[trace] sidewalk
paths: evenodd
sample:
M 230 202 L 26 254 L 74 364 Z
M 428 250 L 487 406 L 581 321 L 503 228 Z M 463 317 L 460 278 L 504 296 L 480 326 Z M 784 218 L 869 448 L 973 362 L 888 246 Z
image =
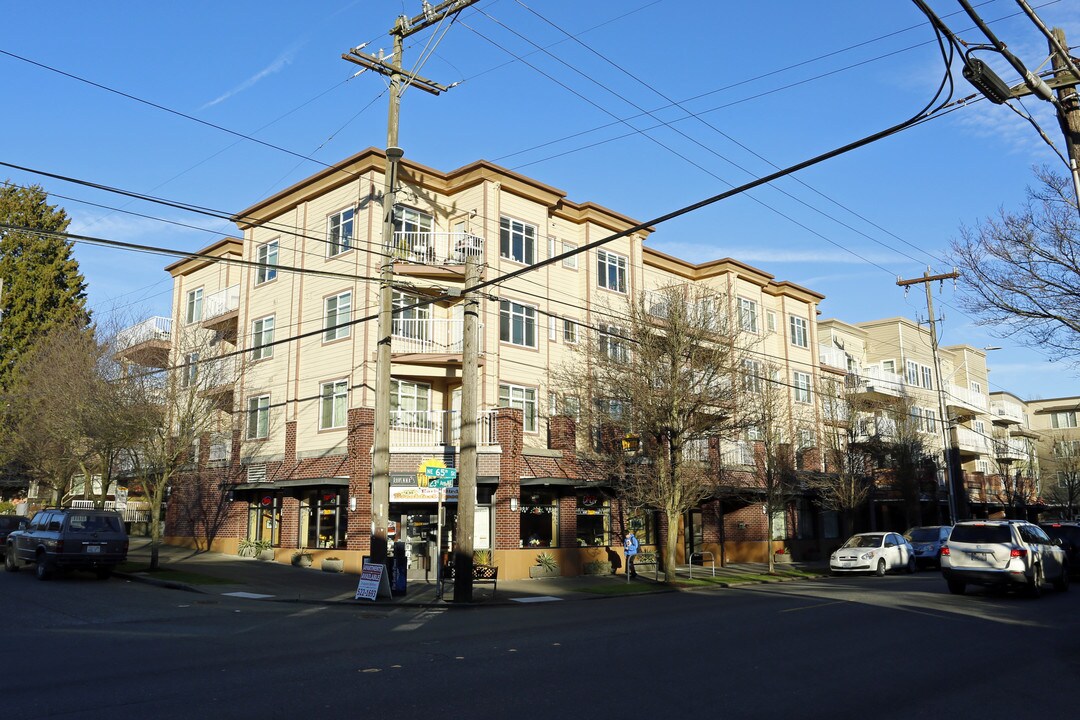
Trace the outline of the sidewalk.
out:
M 263 600 L 320 604 L 345 604 L 363 607 L 397 607 L 406 606 L 461 607 L 452 602 L 453 586 L 446 585 L 446 600 L 438 600 L 436 583 L 409 582 L 406 594 L 372 601 L 354 599 L 360 576 L 354 574 L 325 572 L 315 568 L 306 568 L 211 552 L 197 553 L 187 548 L 163 545 L 158 549 L 161 574 L 117 572 L 116 577 L 200 593 Z M 592 599 L 632 593 L 673 592 L 678 590 L 655 580 L 652 571 L 645 571 L 629 583 L 624 575 L 559 577 L 538 579 L 500 580 L 494 589 L 490 584 L 475 584 L 471 606 L 482 606 Z M 766 573 L 766 564 L 745 563 L 716 569 L 717 587 L 746 584 L 745 575 Z M 135 537 L 132 541 L 128 558 L 129 564 L 147 566 L 150 558 L 149 540 Z M 694 566 L 693 579 L 712 577 L 711 567 Z M 688 578 L 688 569 L 684 566 L 676 571 L 681 579 Z M 820 569 L 796 564 L 781 569 Z

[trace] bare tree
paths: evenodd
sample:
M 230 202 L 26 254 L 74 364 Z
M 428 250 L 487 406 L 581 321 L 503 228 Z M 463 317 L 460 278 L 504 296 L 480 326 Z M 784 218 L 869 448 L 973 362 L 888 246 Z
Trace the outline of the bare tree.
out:
M 552 372 L 553 384 L 579 405 L 579 424 L 590 431 L 591 441 L 584 454 L 604 468 L 623 503 L 632 508 L 646 508 L 660 510 L 668 522 L 664 551 L 666 580 L 674 581 L 679 522 L 685 513 L 715 493 L 715 480 L 699 464 L 685 461 L 689 446 L 708 442 L 709 437 L 730 435 L 741 422 L 732 379 L 739 370 L 745 339 L 731 320 L 727 299 L 705 288 L 678 285 L 631 299 L 626 309 L 613 314 L 627 318 L 616 325 L 604 323 L 580 343 L 574 359 Z M 636 455 L 628 456 L 622 442 L 629 436 L 640 445 Z
M 892 408 L 887 411 L 891 434 L 884 446 L 891 472 L 889 484 L 899 495 L 903 503 L 907 527 L 922 525 L 921 502 L 923 495 L 931 491 L 937 495 L 936 466 L 926 449 L 925 434 L 934 432 L 937 420 L 929 420 L 917 413 L 913 400 L 905 395 L 894 401 Z M 926 423 L 935 423 L 932 427 Z
M 1019 336 L 1034 346 L 1049 348 L 1062 358 L 1074 358 L 1080 354 L 1080 247 L 1080 223 L 1069 180 L 1044 169 L 1036 172 L 1041 184 L 1037 189 L 1028 189 L 1026 201 L 1018 212 L 1000 210 L 997 217 L 984 220 L 973 229 L 963 227 L 960 239 L 952 244 L 952 260 L 961 272 L 962 304 L 979 317 L 979 322 L 1004 337 Z
M 1053 481 L 1045 482 L 1044 495 L 1049 502 L 1061 508 L 1063 516 L 1067 519 L 1076 518 L 1080 501 L 1080 441 L 1060 439 L 1055 439 L 1052 444 L 1051 452 L 1052 456 L 1046 477 L 1054 477 Z

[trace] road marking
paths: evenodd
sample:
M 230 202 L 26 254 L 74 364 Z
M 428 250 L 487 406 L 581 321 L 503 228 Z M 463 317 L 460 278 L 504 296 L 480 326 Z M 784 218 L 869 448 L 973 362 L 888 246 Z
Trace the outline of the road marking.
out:
M 310 615 L 327 609 L 326 606 L 317 606 L 304 609 L 291 614 L 287 617 L 293 618 L 294 617 L 300 617 Z
M 791 612 L 824 607 L 832 605 L 844 604 L 848 601 L 832 601 L 799 607 L 784 609 L 779 612 Z
M 433 610 L 426 610 L 420 613 L 411 621 L 397 626 L 391 630 L 395 632 L 412 631 L 420 628 L 428 622 L 445 613 L 445 609 L 437 609 Z
M 530 603 L 545 602 L 560 601 L 561 598 L 550 596 L 534 596 L 532 597 L 512 598 L 513 601 L 521 603 Z
M 226 596 L 248 599 L 265 599 L 274 597 L 274 595 L 253 593 L 239 591 L 235 592 L 222 593 Z

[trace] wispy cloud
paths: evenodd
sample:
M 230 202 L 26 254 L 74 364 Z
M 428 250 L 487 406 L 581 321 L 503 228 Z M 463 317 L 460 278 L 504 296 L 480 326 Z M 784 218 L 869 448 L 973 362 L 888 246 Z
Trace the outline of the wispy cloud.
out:
M 299 41 L 288 48 L 264 68 L 223 94 L 201 106 L 200 111 L 219 104 L 239 93 L 249 89 L 263 79 L 278 72 L 291 63 L 297 51 L 303 45 L 304 41 Z

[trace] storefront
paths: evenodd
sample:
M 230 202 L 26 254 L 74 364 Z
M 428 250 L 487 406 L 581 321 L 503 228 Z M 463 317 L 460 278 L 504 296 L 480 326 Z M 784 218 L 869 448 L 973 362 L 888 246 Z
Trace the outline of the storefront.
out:
M 233 488 L 234 498 L 248 503 L 246 536 L 248 540 L 268 543 L 272 547 L 289 547 L 318 549 L 345 548 L 347 543 L 348 513 L 348 480 L 344 478 L 320 478 L 308 480 L 292 480 L 239 484 Z

